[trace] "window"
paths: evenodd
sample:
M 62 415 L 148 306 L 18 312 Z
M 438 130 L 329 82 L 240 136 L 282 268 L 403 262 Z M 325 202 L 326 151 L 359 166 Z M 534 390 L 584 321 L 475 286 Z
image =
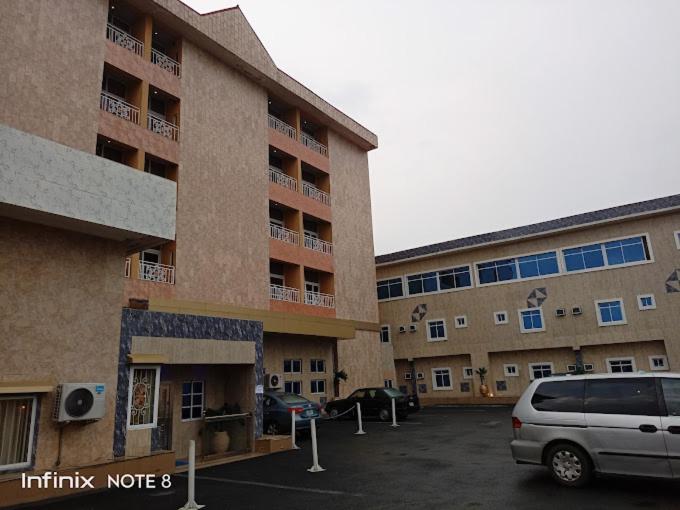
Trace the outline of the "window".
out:
M 157 420 L 160 367 L 156 366 L 133 366 L 131 370 L 129 387 L 128 424 L 129 429 L 151 428 L 156 426 Z
M 278 262 L 270 261 L 270 284 L 272 285 L 285 286 L 285 282 L 284 265 Z
M 437 341 L 446 340 L 446 325 L 444 320 L 427 320 L 428 334 L 428 341 Z
M 393 383 L 391 379 L 388 379 L 384 380 L 384 387 L 387 388 L 391 388 L 393 387 Z
M 463 379 L 472 379 L 474 374 L 473 368 L 471 367 L 463 367 Z
M 494 313 L 494 323 L 497 325 L 508 324 L 509 321 L 507 311 L 500 311 Z
M 559 266 L 556 251 L 542 253 L 481 263 L 477 263 L 477 271 L 480 285 L 520 279 L 525 279 L 534 278 L 551 275 L 559 273 Z
M 676 231 L 674 234 L 674 236 L 677 248 L 680 250 L 680 231 Z
M 31 466 L 37 401 L 36 396 L 24 396 L 20 397 L 0 397 L 0 471 L 24 468 Z
M 517 364 L 505 364 L 503 365 L 504 369 L 504 375 L 507 377 L 518 377 L 519 375 L 519 368 Z
M 380 339 L 382 343 L 389 343 L 390 341 L 390 326 L 388 325 L 382 325 L 380 329 Z
M 609 326 L 627 324 L 622 299 L 613 299 L 611 300 L 599 300 L 595 302 L 598 321 L 599 326 Z
M 669 416 L 680 416 L 680 379 L 674 378 L 663 378 L 661 381 L 664 398 L 667 410 Z
M 456 329 L 464 328 L 468 327 L 467 317 L 465 316 L 458 316 L 454 318 L 454 325 Z
M 571 412 L 582 413 L 584 406 L 585 380 L 576 380 L 574 381 L 556 381 L 546 382 L 539 384 L 532 398 L 531 403 L 534 408 L 539 411 L 558 412 Z
M 647 376 L 647 378 L 628 378 L 594 379 L 588 381 L 586 385 L 585 413 L 659 416 L 658 402 L 655 379 Z
M 432 368 L 432 372 L 433 390 L 445 390 L 452 389 L 452 385 L 451 372 L 449 368 Z
M 446 269 L 424 273 L 409 275 L 407 276 L 408 290 L 409 295 L 414 295 L 471 287 L 470 266 L 461 266 L 461 267 Z
M 188 381 L 182 383 L 182 386 L 181 420 L 185 421 L 201 419 L 203 415 L 204 403 L 204 385 L 203 381 Z
M 409 371 L 408 371 L 404 373 L 404 379 L 407 380 L 411 380 L 412 378 L 412 373 Z
M 533 363 L 529 364 L 529 369 L 530 379 L 532 380 L 549 377 L 553 374 L 553 364 L 550 362 L 541 362 L 539 363 Z
M 284 359 L 284 367 L 283 369 L 284 373 L 302 373 L 302 359 Z
M 542 308 L 531 308 L 529 309 L 519 310 L 520 328 L 520 332 L 525 333 L 539 332 L 545 330 L 543 318 L 543 313 Z
M 585 363 L 584 366 L 584 371 L 587 372 L 593 372 L 594 370 L 594 364 Z
M 326 390 L 325 385 L 326 381 L 323 379 L 319 379 L 321 380 L 312 380 L 311 383 L 311 393 L 314 394 L 324 394 Z
M 609 373 L 631 373 L 636 371 L 635 363 L 634 358 L 630 357 L 626 358 L 608 358 L 606 361 Z
M 297 395 L 301 395 L 302 391 L 302 382 L 300 381 L 285 381 L 284 384 L 284 391 L 287 393 L 292 393 Z
M 579 271 L 604 267 L 642 262 L 651 260 L 651 254 L 649 249 L 647 237 L 643 235 L 629 238 L 571 248 L 562 250 L 565 263 L 565 267 L 568 272 Z
M 648 310 L 656 309 L 656 305 L 655 298 L 653 294 L 649 294 L 645 295 L 638 295 L 637 297 L 639 310 L 643 311 Z
M 377 281 L 377 292 L 379 300 L 390 299 L 404 296 L 403 295 L 403 282 L 401 277 L 395 278 Z
M 311 360 L 310 361 L 310 372 L 315 373 L 325 373 L 326 369 L 325 368 L 325 360 L 321 359 L 313 359 Z
M 667 356 L 663 355 L 655 355 L 653 356 L 649 356 L 649 363 L 651 371 L 659 371 L 668 370 L 668 365 Z

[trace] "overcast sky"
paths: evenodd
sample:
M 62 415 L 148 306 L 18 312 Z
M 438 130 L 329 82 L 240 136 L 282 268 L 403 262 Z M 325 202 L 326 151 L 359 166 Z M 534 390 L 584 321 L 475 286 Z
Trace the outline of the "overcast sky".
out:
M 369 154 L 375 247 L 377 254 L 540 221 L 680 192 L 680 0 L 402 0 L 240 0 L 240 6 L 277 65 L 378 135 L 380 147 Z M 235 5 L 223 0 L 186 0 L 200 13 Z

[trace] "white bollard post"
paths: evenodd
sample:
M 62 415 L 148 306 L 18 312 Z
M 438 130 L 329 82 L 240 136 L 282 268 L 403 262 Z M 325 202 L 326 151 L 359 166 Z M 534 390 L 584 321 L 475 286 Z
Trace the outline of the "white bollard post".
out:
M 355 433 L 355 435 L 362 435 L 366 434 L 362 427 L 362 421 L 361 408 L 360 403 L 356 403 L 357 411 L 358 425 L 358 429 Z
M 318 462 L 317 438 L 316 435 L 316 419 L 313 418 L 311 421 L 311 434 L 312 446 L 313 462 L 313 466 L 307 470 L 313 473 L 326 471 L 320 466 Z
M 195 441 L 190 439 L 189 446 L 189 456 L 188 460 L 189 464 L 188 475 L 188 499 L 186 504 L 178 510 L 197 510 L 204 507 L 206 505 L 198 505 L 195 501 Z
M 290 419 L 292 420 L 291 425 L 291 433 L 292 449 L 296 450 L 301 448 L 296 444 L 296 413 L 294 409 L 293 409 L 291 413 L 292 418 Z
M 396 399 L 392 397 L 392 423 L 391 427 L 395 428 L 400 426 L 397 424 L 396 415 Z

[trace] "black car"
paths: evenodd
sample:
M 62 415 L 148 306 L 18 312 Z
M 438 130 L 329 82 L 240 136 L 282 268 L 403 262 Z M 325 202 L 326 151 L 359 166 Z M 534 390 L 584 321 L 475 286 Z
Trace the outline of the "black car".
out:
M 388 421 L 392 419 L 391 408 L 392 410 L 392 399 L 395 399 L 396 412 L 398 419 L 405 419 L 408 417 L 409 409 L 408 397 L 396 389 L 378 387 L 380 388 L 366 388 L 358 389 L 345 399 L 339 399 L 327 403 L 325 409 L 329 416 L 335 417 L 351 409 L 356 403 L 360 403 L 361 407 L 362 416 L 370 416 L 377 417 L 382 421 Z M 346 414 L 352 417 L 356 416 L 356 411 L 353 410 Z

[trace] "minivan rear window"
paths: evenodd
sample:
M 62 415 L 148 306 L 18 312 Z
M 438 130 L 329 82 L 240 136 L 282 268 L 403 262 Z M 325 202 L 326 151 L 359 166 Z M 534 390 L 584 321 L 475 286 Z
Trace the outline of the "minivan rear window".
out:
M 584 380 L 565 381 L 554 381 L 541 383 L 535 391 L 532 397 L 531 403 L 534 408 L 539 411 L 556 412 L 583 412 L 584 404 L 584 394 L 585 384 Z
M 586 387 L 585 413 L 659 416 L 659 412 L 655 378 L 613 378 L 611 379 L 599 379 L 589 380 Z

